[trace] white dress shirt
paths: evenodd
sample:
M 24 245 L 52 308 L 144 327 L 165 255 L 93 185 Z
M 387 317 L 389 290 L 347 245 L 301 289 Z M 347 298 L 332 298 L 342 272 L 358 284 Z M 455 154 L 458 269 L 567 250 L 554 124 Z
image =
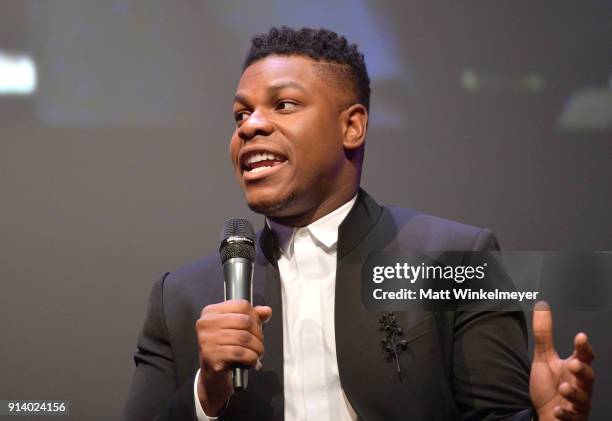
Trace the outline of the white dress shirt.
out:
M 357 417 L 344 394 L 340 382 L 336 355 L 334 315 L 338 228 L 356 202 L 356 195 L 350 201 L 306 227 L 295 228 L 281 225 L 272 221 L 266 220 L 275 236 L 282 252 L 278 262 L 281 281 L 283 316 L 284 383 L 285 421 L 311 420 L 316 421 L 356 421 Z M 199 401 L 197 393 L 198 372 L 194 384 L 194 396 L 198 421 L 215 419 L 206 416 Z M 265 367 L 265 355 L 262 361 Z

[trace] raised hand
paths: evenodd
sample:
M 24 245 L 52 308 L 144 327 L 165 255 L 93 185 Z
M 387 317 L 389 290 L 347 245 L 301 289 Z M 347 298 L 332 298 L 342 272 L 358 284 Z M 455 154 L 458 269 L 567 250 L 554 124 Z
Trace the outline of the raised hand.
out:
M 533 313 L 533 330 L 535 342 L 534 357 L 532 365 L 530 381 L 530 393 L 532 402 L 538 414 L 540 421 L 556 420 L 569 421 L 587 421 L 590 410 L 594 378 L 594 372 L 591 366 L 594 355 L 586 334 L 578 333 L 574 340 L 574 351 L 567 359 L 561 359 L 554 348 L 552 314 L 547 303 L 538 302 Z

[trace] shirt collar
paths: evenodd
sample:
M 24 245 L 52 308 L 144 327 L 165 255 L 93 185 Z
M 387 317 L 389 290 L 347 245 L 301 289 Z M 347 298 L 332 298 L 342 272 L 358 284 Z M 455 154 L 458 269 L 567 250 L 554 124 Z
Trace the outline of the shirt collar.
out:
M 294 240 L 295 235 L 298 230 L 305 230 L 310 233 L 313 238 L 322 244 L 327 248 L 334 246 L 337 242 L 338 238 L 338 229 L 343 220 L 344 220 L 354 205 L 357 199 L 357 194 L 352 199 L 347 202 L 330 213 L 317 220 L 305 227 L 294 227 L 283 225 L 266 218 L 266 224 L 270 227 L 283 254 L 287 255 Z

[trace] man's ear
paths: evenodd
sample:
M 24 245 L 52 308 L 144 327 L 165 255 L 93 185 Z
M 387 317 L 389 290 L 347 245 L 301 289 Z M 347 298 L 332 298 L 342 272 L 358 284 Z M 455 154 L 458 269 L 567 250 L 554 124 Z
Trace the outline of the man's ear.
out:
M 343 146 L 347 152 L 354 151 L 361 147 L 365 140 L 368 122 L 368 112 L 364 106 L 360 104 L 353 104 L 342 112 L 343 134 Z

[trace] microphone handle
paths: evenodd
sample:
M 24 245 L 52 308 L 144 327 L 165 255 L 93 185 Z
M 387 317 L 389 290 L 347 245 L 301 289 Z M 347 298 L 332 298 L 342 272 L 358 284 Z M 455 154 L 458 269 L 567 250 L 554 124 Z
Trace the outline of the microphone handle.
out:
M 248 382 L 248 369 L 240 367 L 232 367 L 232 375 L 233 387 L 235 391 L 240 391 L 246 389 Z
M 252 303 L 252 286 L 253 264 L 249 259 L 236 257 L 228 259 L 223 265 L 224 276 L 225 280 L 225 300 L 243 299 Z M 234 390 L 237 391 L 244 390 L 248 384 L 248 368 L 238 366 L 232 368 L 232 378 Z

